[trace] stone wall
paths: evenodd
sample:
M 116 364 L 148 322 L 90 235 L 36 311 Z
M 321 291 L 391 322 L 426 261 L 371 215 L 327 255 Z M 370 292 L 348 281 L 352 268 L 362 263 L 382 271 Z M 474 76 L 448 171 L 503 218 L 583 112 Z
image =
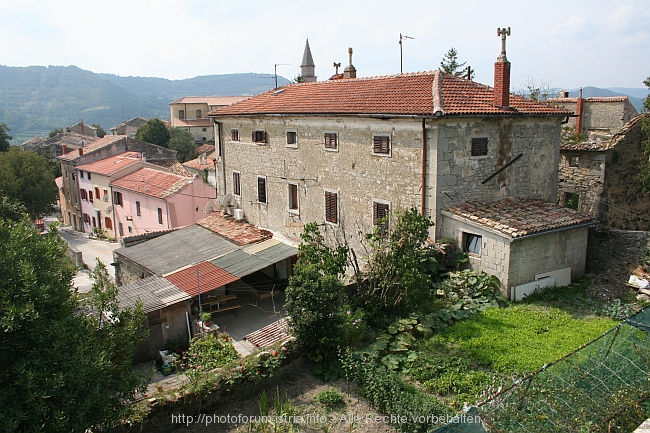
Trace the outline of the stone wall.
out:
M 636 110 L 630 102 L 621 98 L 614 98 L 611 100 L 606 100 L 609 98 L 584 98 L 583 103 L 582 132 L 597 131 L 612 134 L 617 132 L 629 121 L 637 115 Z M 550 101 L 557 105 L 575 113 L 577 105 L 576 98 L 569 98 L 565 102 L 560 98 L 554 98 Z M 577 120 L 577 117 L 571 117 L 567 126 L 575 128 Z
M 567 195 L 573 193 L 579 196 L 577 211 L 592 216 L 596 219 L 600 219 L 602 211 L 600 201 L 604 186 L 605 169 L 608 157 L 611 161 L 611 152 L 603 151 L 562 151 L 559 168 L 558 199 L 558 204 L 565 205 L 567 201 Z
M 131 283 L 154 275 L 138 263 L 134 262 L 115 251 L 113 253 L 114 261 L 116 264 L 115 268 L 116 282 L 116 286 L 123 286 Z
M 560 118 L 505 118 L 501 119 L 464 119 L 440 121 L 435 126 L 428 163 L 427 187 L 430 193 L 427 209 L 432 216 L 439 214 L 440 210 L 469 200 L 490 201 L 505 198 L 535 198 L 555 203 L 557 191 L 560 133 Z M 488 137 L 488 151 L 486 156 L 471 156 L 471 142 L 474 137 Z M 484 183 L 487 178 L 521 154 L 518 159 L 491 179 Z
M 241 194 L 235 197 L 235 207 L 243 208 L 247 222 L 278 232 L 293 241 L 298 241 L 305 223 L 314 221 L 334 231 L 343 230 L 354 243 L 358 229 L 366 232 L 372 230 L 373 214 L 373 200 L 388 203 L 391 211 L 402 208 L 419 206 L 421 202 L 421 121 L 417 119 L 389 119 L 329 117 L 281 116 L 275 117 L 222 119 L 225 154 L 227 192 L 233 193 L 233 170 L 240 174 Z M 339 225 L 333 225 L 325 222 L 325 191 L 338 193 Z M 373 134 L 385 134 L 391 137 L 391 153 L 387 156 L 373 155 Z M 298 211 L 289 211 L 289 184 L 298 185 Z M 338 150 L 328 150 L 324 145 L 325 132 L 337 133 Z M 258 203 L 258 177 L 265 178 L 267 203 Z M 266 131 L 267 142 L 263 144 L 252 143 L 252 133 L 256 130 Z M 297 144 L 293 147 L 287 145 L 287 130 L 297 133 Z M 231 141 L 231 128 L 238 128 L 240 141 Z M 218 189 L 223 192 L 223 180 L 220 173 Z
M 641 145 L 642 141 L 648 138 L 641 128 L 641 121 L 632 126 L 616 143 L 612 151 L 611 160 L 606 167 L 603 201 L 603 212 L 602 219 L 611 228 L 627 230 L 650 230 L 650 193 L 643 192 L 639 178 L 640 166 L 645 158 Z

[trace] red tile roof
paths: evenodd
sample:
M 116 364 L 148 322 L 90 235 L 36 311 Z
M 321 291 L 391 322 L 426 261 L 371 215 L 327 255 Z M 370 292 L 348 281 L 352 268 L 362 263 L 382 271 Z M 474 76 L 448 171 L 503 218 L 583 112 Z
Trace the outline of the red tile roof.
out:
M 198 296 L 199 287 L 202 294 L 226 285 L 238 280 L 239 278 L 216 266 L 209 262 L 202 262 L 198 264 L 198 281 L 197 278 L 197 265 L 191 266 L 164 276 L 164 278 L 185 292 L 192 296 Z
M 184 177 L 164 171 L 147 168 L 142 168 L 134 172 L 112 182 L 110 186 L 121 188 L 159 198 L 165 198 L 177 192 L 183 187 L 192 181 L 193 177 Z
M 176 125 L 176 127 L 212 127 L 212 121 L 208 118 L 201 118 L 199 119 L 175 119 L 174 122 Z
M 510 115 L 519 113 L 531 115 L 550 115 L 565 116 L 571 114 L 568 111 L 515 95 L 510 95 L 510 107 L 505 108 L 495 106 L 493 89 L 484 85 L 437 71 L 386 76 L 292 84 L 263 93 L 241 102 L 211 112 L 209 116 L 220 116 L 262 114 L 346 114 L 405 115 L 431 116 L 435 114 L 454 115 Z
M 123 168 L 142 161 L 142 157 L 140 153 L 136 152 L 125 152 L 120 154 L 113 156 L 91 163 L 77 166 L 76 169 L 104 175 L 109 175 L 114 172 Z
M 205 218 L 198 221 L 197 224 L 239 245 L 245 245 L 260 242 L 272 238 L 273 234 L 267 230 L 261 229 L 251 224 L 241 221 L 236 220 L 230 216 L 216 212 Z
M 125 139 L 127 137 L 124 135 L 107 135 L 103 137 L 89 143 L 83 147 L 83 153 L 86 154 L 108 146 L 118 141 Z M 76 159 L 80 156 L 80 149 L 75 149 L 67 153 L 58 157 L 58 159 L 70 161 L 74 161 Z
M 292 337 L 289 332 L 288 319 L 285 317 L 245 336 L 244 339 L 259 348 L 264 348 L 270 346 L 275 343 L 287 340 Z
M 591 97 L 583 98 L 583 101 L 588 102 L 602 102 L 606 103 L 623 102 L 630 100 L 627 96 L 614 96 L 610 97 Z M 564 102 L 577 103 L 578 97 L 571 97 L 563 98 L 559 98 L 548 98 L 546 102 L 555 103 L 560 103 Z
M 202 154 L 197 158 L 183 163 L 183 167 L 188 167 L 199 170 L 210 169 L 214 170 L 215 166 L 212 158 L 214 155 L 214 151 L 204 154 Z
M 547 231 L 592 223 L 593 219 L 586 215 L 581 214 L 571 209 L 538 200 L 526 199 L 515 200 L 511 199 L 505 199 L 492 202 L 469 202 L 451 207 L 445 211 L 474 223 L 493 229 L 511 238 L 515 238 Z

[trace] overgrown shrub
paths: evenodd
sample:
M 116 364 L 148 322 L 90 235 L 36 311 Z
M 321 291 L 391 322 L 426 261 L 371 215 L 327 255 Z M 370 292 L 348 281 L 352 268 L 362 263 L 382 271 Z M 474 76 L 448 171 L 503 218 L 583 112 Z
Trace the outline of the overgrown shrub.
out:
M 212 334 L 198 337 L 192 340 L 188 349 L 181 356 L 177 366 L 186 370 L 188 375 L 192 375 L 202 371 L 209 371 L 224 365 L 239 358 L 239 356 L 230 338 L 227 334 L 222 334 L 218 335 Z

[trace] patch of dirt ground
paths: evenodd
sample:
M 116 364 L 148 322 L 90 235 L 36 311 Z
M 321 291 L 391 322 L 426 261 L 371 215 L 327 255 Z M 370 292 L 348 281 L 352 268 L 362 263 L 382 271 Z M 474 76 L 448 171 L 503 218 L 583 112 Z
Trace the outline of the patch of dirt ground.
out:
M 349 389 L 346 381 L 342 378 L 335 382 L 327 383 L 317 378 L 311 373 L 309 365 L 302 361 L 295 361 L 293 369 L 254 395 L 242 396 L 235 393 L 222 405 L 215 409 L 189 419 L 174 419 L 169 415 L 169 422 L 179 426 L 170 430 L 179 433 L 205 433 L 266 432 L 318 432 L 341 433 L 345 432 L 368 433 L 397 433 L 390 423 L 389 419 L 372 408 L 366 401 L 355 393 L 351 384 Z M 326 390 L 337 390 L 343 397 L 343 403 L 330 410 L 318 401 L 317 395 Z M 268 422 L 261 423 L 260 396 L 263 390 L 266 394 L 270 410 Z M 274 409 L 278 394 L 286 408 L 284 417 L 276 418 Z

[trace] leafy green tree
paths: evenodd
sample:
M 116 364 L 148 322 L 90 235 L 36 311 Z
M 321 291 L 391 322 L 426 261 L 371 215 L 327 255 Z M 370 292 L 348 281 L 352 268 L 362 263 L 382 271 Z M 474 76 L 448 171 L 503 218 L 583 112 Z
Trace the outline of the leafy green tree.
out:
M 104 137 L 106 134 L 105 130 L 97 123 L 93 123 L 91 126 L 95 127 L 97 130 L 97 136 L 100 138 Z
M 59 128 L 55 128 L 49 132 L 48 137 L 48 138 L 52 138 L 59 134 L 62 134 L 64 131 L 62 127 L 57 127 Z
M 650 95 L 649 95 L 645 98 L 644 103 L 644 107 L 645 111 L 650 111 Z M 644 84 L 649 88 L 650 88 L 650 77 L 649 77 L 644 80 Z
M 1 123 L 0 124 L 0 152 L 5 152 L 9 150 L 10 146 L 10 141 L 13 137 L 9 134 L 10 129 L 7 125 L 7 124 L 3 122 Z
M 167 147 L 170 139 L 170 132 L 164 123 L 159 118 L 152 118 L 137 130 L 136 135 L 136 139 L 164 147 Z
M 110 428 L 125 416 L 130 406 L 124 403 L 132 399 L 138 387 L 143 384 L 142 377 L 130 368 L 135 345 L 143 336 L 144 314 L 140 305 L 134 309 L 118 311 L 113 296 L 115 292 L 106 276 L 106 268 L 98 266 L 94 274 L 97 279 L 88 303 L 83 309 L 71 284 L 75 269 L 64 260 L 66 245 L 55 230 L 45 234 L 38 233 L 29 220 L 25 218 L 20 221 L 0 220 L 0 309 L 0 382 L 4 385 L 0 397 L 0 431 L 8 432 L 84 432 L 91 427 L 94 431 Z M 100 313 L 97 305 L 107 309 Z
M 304 242 L 300 245 L 298 260 L 294 268 L 294 274 L 290 279 L 286 294 L 285 307 L 291 319 L 292 334 L 296 336 L 296 343 L 308 359 L 317 362 L 322 362 L 336 359 L 339 347 L 345 342 L 342 308 L 344 304 L 344 286 L 338 277 L 344 273 L 347 256 L 347 248 L 343 246 L 328 247 L 316 223 L 307 223 L 301 237 Z
M 13 147 L 7 152 L 0 153 L 0 194 L 5 196 L 24 205 L 32 218 L 38 218 L 51 212 L 57 198 L 57 193 L 52 170 L 52 165 L 44 156 L 31 152 L 22 151 L 19 147 Z
M 180 163 L 188 161 L 198 157 L 197 147 L 190 133 L 186 130 L 182 128 L 170 128 L 169 133 L 170 133 L 169 148 L 177 151 L 177 158 Z
M 644 192 L 650 192 L 650 117 L 644 117 L 641 122 L 641 127 L 646 138 L 642 142 L 642 149 L 646 158 L 642 160 L 639 178 Z M 650 94 L 644 101 L 644 108 L 646 112 L 650 111 Z M 650 76 L 644 82 L 645 85 L 650 88 Z
M 452 74 L 459 77 L 466 76 L 466 70 L 465 66 L 467 62 L 459 63 L 457 50 L 455 48 L 451 47 L 444 55 L 442 60 L 440 64 L 440 70 L 446 73 Z M 474 77 L 474 73 L 472 70 L 470 78 L 473 79 Z
M 27 212 L 26 208 L 20 203 L 5 196 L 0 196 L 0 219 L 3 219 L 15 221 L 20 221 L 24 217 Z

